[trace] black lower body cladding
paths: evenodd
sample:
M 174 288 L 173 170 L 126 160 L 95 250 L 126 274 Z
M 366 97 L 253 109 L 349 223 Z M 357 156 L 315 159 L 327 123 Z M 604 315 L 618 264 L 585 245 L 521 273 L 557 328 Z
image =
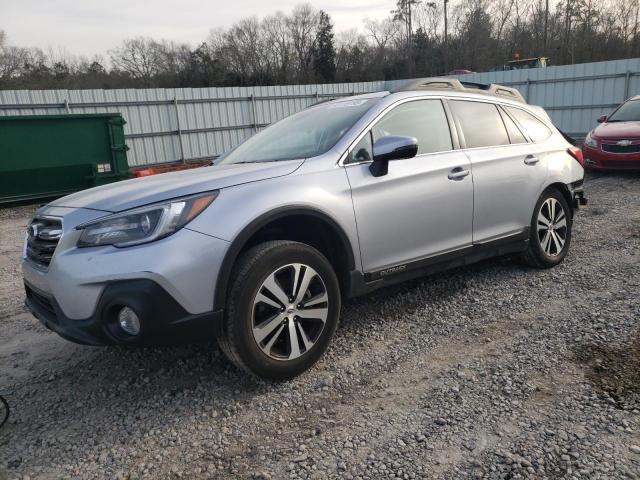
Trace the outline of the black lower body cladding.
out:
M 214 339 L 221 328 L 222 311 L 213 311 L 195 315 L 188 313 L 170 294 L 154 281 L 145 279 L 112 282 L 106 285 L 94 314 L 86 319 L 70 319 L 64 314 L 54 298 L 26 283 L 26 306 L 46 327 L 68 340 L 85 345 L 160 345 Z M 139 335 L 129 335 L 121 329 L 118 323 L 118 312 L 125 306 L 133 309 L 140 320 L 141 327 Z

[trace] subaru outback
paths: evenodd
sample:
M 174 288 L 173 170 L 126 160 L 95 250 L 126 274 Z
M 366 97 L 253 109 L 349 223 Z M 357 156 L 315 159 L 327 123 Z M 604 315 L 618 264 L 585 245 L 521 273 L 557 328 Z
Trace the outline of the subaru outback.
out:
M 37 210 L 27 230 L 22 263 L 28 309 L 47 327 L 68 340 L 91 345 L 143 345 L 217 338 L 222 349 L 234 364 L 267 379 L 288 379 L 306 370 L 322 356 L 337 328 L 342 301 L 398 282 L 495 256 L 519 254 L 531 267 L 553 268 L 566 257 L 570 244 L 574 209 L 584 202 L 582 152 L 568 143 L 541 107 L 529 106 L 516 90 L 498 85 L 464 84 L 452 79 L 420 79 L 392 91 L 342 98 L 313 106 L 269 126 L 217 160 L 213 166 L 131 180 L 83 191 L 61 198 Z

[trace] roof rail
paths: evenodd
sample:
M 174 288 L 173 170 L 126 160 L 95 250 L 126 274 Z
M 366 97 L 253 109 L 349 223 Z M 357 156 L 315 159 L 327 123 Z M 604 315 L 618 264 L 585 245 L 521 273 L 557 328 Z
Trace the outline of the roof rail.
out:
M 487 84 L 463 81 L 453 78 L 446 78 L 434 77 L 432 78 L 422 78 L 409 81 L 405 84 L 392 90 L 391 93 L 408 91 L 431 90 L 437 90 L 441 89 L 465 92 L 484 93 L 489 95 L 505 97 L 519 102 L 526 103 L 525 99 L 517 89 L 496 84 Z

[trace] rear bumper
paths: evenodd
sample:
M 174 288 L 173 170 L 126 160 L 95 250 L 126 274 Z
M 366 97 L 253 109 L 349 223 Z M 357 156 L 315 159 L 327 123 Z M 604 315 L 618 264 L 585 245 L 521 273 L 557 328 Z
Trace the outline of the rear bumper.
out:
M 579 180 L 568 185 L 572 200 L 572 206 L 576 209 L 582 206 L 586 206 L 588 204 L 588 200 L 585 194 L 584 189 L 584 180 Z
M 592 170 L 640 170 L 640 153 L 627 154 L 623 154 L 604 152 L 600 149 L 589 147 L 585 145 L 583 148 L 583 153 L 585 160 L 585 168 Z
M 147 279 L 114 281 L 106 285 L 100 297 L 94 314 L 90 317 L 78 320 L 67 318 L 54 297 L 25 282 L 27 308 L 48 328 L 67 340 L 86 345 L 159 345 L 213 339 L 221 332 L 223 311 L 212 311 L 199 314 L 189 314 L 169 293 L 156 283 Z M 133 336 L 126 333 L 120 328 L 117 319 L 117 313 L 124 305 L 132 308 L 140 318 L 141 328 L 139 335 Z

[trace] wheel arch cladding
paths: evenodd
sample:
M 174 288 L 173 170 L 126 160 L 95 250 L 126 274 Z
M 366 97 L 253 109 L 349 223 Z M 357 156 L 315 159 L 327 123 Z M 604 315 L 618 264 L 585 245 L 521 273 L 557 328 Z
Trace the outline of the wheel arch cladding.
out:
M 225 307 L 230 278 L 236 263 L 241 254 L 257 244 L 270 240 L 292 240 L 307 244 L 317 249 L 328 259 L 335 271 L 343 293 L 349 292 L 350 273 L 355 269 L 355 254 L 352 245 L 342 227 L 328 215 L 322 211 L 307 207 L 283 207 L 264 214 L 252 221 L 235 237 L 224 258 L 216 284 L 214 296 L 214 310 L 219 310 Z

